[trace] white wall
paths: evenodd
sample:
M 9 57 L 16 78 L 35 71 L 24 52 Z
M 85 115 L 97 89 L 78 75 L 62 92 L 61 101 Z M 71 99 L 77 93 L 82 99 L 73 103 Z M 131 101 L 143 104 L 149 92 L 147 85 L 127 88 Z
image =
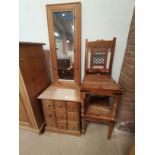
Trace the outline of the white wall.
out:
M 45 4 L 54 4 L 81 1 L 82 7 L 82 51 L 81 57 L 82 59 L 82 76 L 83 78 L 84 66 L 85 42 L 86 37 L 90 40 L 103 39 L 111 39 L 117 36 L 115 53 L 113 65 L 112 76 L 114 80 L 118 81 L 123 58 L 125 51 L 128 34 L 134 7 L 134 0 L 20 0 L 19 3 L 19 37 L 20 41 L 43 42 L 47 44 L 44 48 L 49 49 L 49 44 L 48 33 L 46 13 L 46 9 Z

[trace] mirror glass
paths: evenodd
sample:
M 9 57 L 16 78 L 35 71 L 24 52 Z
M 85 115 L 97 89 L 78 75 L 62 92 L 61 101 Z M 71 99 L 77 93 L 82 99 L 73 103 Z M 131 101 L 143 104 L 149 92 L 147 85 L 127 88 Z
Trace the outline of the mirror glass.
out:
M 58 74 L 59 79 L 72 80 L 74 79 L 74 19 L 73 12 L 71 11 L 67 11 L 63 12 L 55 12 L 53 13 L 54 23 L 54 32 L 56 44 L 56 49 Z

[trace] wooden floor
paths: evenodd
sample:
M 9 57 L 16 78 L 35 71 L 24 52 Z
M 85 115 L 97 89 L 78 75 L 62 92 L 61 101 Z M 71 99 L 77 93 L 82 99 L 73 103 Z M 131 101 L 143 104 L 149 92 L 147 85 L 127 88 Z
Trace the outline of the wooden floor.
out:
M 134 134 L 126 132 L 118 131 L 120 130 L 114 129 L 114 131 L 111 140 L 107 140 L 107 127 L 106 125 L 98 124 L 91 124 L 91 122 L 88 126 L 85 136 L 82 135 L 81 137 L 66 135 L 47 132 L 46 131 L 43 135 L 39 135 L 35 133 L 21 129 L 20 130 L 20 155 L 128 155 L 130 151 L 131 146 L 134 142 Z

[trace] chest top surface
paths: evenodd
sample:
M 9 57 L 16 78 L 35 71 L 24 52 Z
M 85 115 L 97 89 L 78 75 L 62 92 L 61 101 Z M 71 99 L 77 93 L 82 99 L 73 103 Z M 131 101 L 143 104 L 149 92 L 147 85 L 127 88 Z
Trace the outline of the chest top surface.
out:
M 50 86 L 41 93 L 38 97 L 38 99 L 46 99 L 57 100 L 68 101 L 81 102 L 80 95 L 80 89 L 79 87 L 71 88 L 59 86 L 50 85 Z

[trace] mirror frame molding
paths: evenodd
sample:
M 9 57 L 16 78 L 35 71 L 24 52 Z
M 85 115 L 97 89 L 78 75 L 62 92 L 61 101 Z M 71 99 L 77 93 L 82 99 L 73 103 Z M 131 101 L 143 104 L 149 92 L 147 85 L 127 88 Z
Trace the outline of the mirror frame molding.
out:
M 54 84 L 59 85 L 80 85 L 81 79 L 81 3 L 79 2 L 75 3 L 71 3 L 59 4 L 46 5 L 47 17 L 48 30 L 50 45 L 51 58 L 52 66 L 52 70 L 53 76 L 52 74 L 53 82 Z M 63 12 L 65 11 L 73 11 L 74 17 L 74 59 L 75 63 L 74 68 L 74 79 L 72 80 L 59 79 L 58 76 L 57 58 L 56 51 L 56 43 L 54 34 L 54 30 L 53 13 L 56 12 Z

